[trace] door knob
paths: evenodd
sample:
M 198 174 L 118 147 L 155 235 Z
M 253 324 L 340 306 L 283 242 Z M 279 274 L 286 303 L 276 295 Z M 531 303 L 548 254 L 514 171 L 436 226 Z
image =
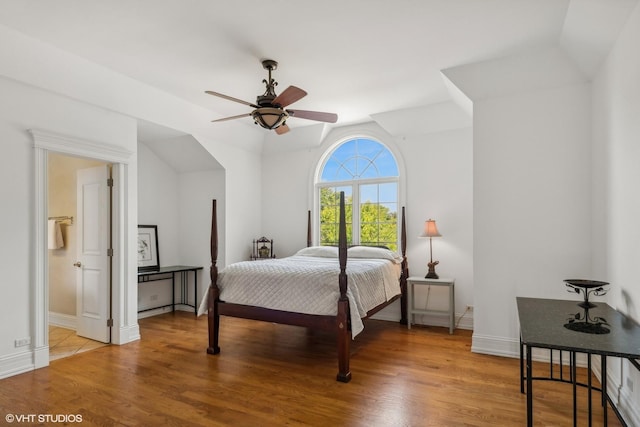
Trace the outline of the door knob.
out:
M 73 265 L 77 267 L 81 267 L 82 263 L 81 265 L 81 262 L 77 261 L 79 262 L 74 263 Z

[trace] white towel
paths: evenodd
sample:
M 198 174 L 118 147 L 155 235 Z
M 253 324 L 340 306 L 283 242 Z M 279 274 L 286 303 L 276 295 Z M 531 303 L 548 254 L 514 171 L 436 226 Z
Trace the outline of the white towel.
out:
M 48 220 L 48 249 L 58 249 L 64 247 L 64 242 L 61 230 L 60 223 L 55 220 Z

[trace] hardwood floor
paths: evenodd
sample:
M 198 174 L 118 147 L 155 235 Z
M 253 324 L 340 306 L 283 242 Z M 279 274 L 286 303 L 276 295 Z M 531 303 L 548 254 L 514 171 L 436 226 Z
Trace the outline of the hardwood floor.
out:
M 471 331 L 458 330 L 451 336 L 446 328 L 414 327 L 410 330 L 398 324 L 381 321 L 367 321 L 364 332 L 353 341 L 351 364 L 353 379 L 348 385 L 334 381 L 337 370 L 335 339 L 330 335 L 310 332 L 302 328 L 223 317 L 221 329 L 221 355 L 207 355 L 207 322 L 204 316 L 197 319 L 190 313 L 178 312 L 139 320 L 142 340 L 122 346 L 111 345 L 55 361 L 47 368 L 0 380 L 0 414 L 76 414 L 82 416 L 82 426 L 158 425 L 179 426 L 285 426 L 526 426 L 526 396 L 519 392 L 519 360 L 470 353 Z M 571 388 L 568 384 L 535 382 L 534 425 L 563 426 L 572 424 Z M 602 408 L 598 405 L 599 393 L 594 393 L 594 425 L 602 425 Z M 580 408 L 586 408 L 586 391 L 580 390 Z M 609 426 L 620 426 L 610 409 Z M 586 417 L 581 413 L 578 425 L 587 425 Z
M 49 360 L 51 361 L 66 357 L 72 356 L 76 354 L 91 350 L 108 345 L 103 343 L 86 338 L 78 336 L 75 330 L 49 325 L 49 347 L 50 355 Z

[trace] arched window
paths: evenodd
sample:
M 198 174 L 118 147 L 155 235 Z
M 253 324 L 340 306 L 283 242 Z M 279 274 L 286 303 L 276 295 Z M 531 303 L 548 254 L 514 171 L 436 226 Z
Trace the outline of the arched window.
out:
M 393 250 L 398 250 L 398 184 L 399 176 L 398 165 L 392 153 L 385 145 L 371 138 L 352 138 L 335 147 L 326 158 L 320 169 L 316 184 L 319 201 L 319 245 L 334 245 L 338 244 L 339 196 L 340 191 L 345 191 L 347 232 L 348 244 L 379 246 L 386 246 Z

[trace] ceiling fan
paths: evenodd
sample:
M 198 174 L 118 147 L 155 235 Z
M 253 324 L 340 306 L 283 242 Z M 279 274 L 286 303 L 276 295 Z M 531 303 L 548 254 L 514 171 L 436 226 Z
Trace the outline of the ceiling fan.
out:
M 266 86 L 265 94 L 257 96 L 255 104 L 226 95 L 211 91 L 205 91 L 205 93 L 249 106 L 255 109 L 252 112 L 244 114 L 213 120 L 211 122 L 217 122 L 226 121 L 249 116 L 253 118 L 255 123 L 266 129 L 273 130 L 280 135 L 290 131 L 285 121 L 290 117 L 294 117 L 330 123 L 336 123 L 338 114 L 313 111 L 285 109 L 285 108 L 307 95 L 307 92 L 295 86 L 290 86 L 279 95 L 275 94 L 275 87 L 278 83 L 271 76 L 272 71 L 277 69 L 278 62 L 270 59 L 266 59 L 261 62 L 264 69 L 268 70 L 268 79 L 263 80 Z

